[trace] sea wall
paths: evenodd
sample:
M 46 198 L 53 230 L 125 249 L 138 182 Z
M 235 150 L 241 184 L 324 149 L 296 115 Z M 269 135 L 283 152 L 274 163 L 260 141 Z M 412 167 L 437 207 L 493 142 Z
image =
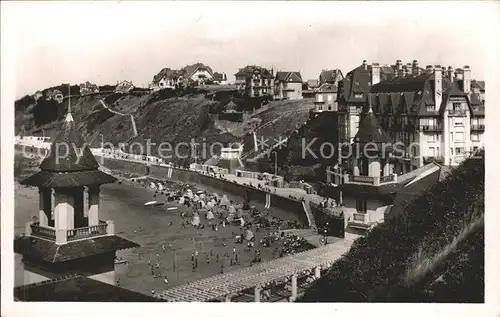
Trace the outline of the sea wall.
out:
M 222 179 L 203 174 L 189 170 L 165 166 L 153 165 L 147 166 L 143 163 L 107 158 L 96 156 L 96 158 L 101 165 L 110 169 L 141 175 L 147 175 L 156 178 L 173 180 L 194 183 L 206 186 L 237 196 L 244 198 L 248 197 L 250 200 L 265 204 L 267 200 L 266 196 L 270 197 L 270 206 L 295 214 L 302 224 L 308 224 L 308 220 L 302 205 L 301 201 L 277 195 L 263 191 L 254 187 L 242 185 L 237 183 Z

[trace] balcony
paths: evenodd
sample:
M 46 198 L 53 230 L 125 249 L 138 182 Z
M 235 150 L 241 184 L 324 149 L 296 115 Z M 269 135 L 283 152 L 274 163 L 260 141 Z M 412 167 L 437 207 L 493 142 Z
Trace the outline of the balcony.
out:
M 393 183 L 397 182 L 397 175 L 395 174 L 379 177 L 374 177 L 362 175 L 353 175 L 347 174 L 349 175 L 345 175 L 345 183 L 348 184 L 357 184 L 362 185 L 377 186 L 385 184 Z
M 66 230 L 57 230 L 53 227 L 43 226 L 39 222 L 29 223 L 26 234 L 31 236 L 49 240 L 59 243 L 64 243 L 84 239 L 114 234 L 114 223 L 111 221 L 99 221 L 98 225 L 77 228 Z
M 368 214 L 357 213 L 353 213 L 353 215 L 349 217 L 348 222 L 348 226 L 354 228 L 365 230 L 370 230 L 373 226 L 373 225 L 369 220 Z
M 422 125 L 424 126 L 420 126 L 420 130 L 424 132 L 439 132 L 443 131 L 443 129 L 442 125 Z
M 485 129 L 485 125 L 483 124 L 477 124 L 475 125 L 471 125 L 471 131 L 484 131 Z
M 467 112 L 465 109 L 451 109 L 448 111 L 448 115 L 451 116 L 466 116 Z

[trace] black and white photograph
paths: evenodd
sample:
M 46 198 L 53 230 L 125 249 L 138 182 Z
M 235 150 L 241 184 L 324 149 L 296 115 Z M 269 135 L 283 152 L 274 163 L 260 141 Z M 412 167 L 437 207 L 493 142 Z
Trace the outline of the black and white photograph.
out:
M 483 312 L 466 316 L 500 316 L 498 295 L 487 286 L 499 283 L 496 264 L 487 257 L 499 237 L 485 240 L 486 231 L 497 230 L 493 199 L 486 204 L 486 190 L 496 192 L 493 182 L 485 186 L 486 142 L 490 160 L 496 161 L 494 130 L 499 109 L 490 98 L 500 87 L 490 73 L 498 64 L 497 53 L 500 7 L 496 2 L 412 2 L 164 1 L 15 1 L 2 4 L 2 296 L 13 303 L 1 316 L 23 316 L 15 306 L 54 302 L 53 315 L 72 315 L 70 311 L 56 309 L 63 302 L 154 303 L 160 314 L 185 315 L 171 310 L 173 303 L 220 303 L 241 315 L 246 308 L 275 315 L 307 306 L 301 315 L 315 316 L 313 303 L 396 303 L 429 305 L 470 304 Z M 245 306 L 240 303 L 276 303 L 269 306 Z M 416 313 L 409 308 L 401 310 L 398 316 Z M 488 178 L 498 174 L 494 166 L 488 169 Z

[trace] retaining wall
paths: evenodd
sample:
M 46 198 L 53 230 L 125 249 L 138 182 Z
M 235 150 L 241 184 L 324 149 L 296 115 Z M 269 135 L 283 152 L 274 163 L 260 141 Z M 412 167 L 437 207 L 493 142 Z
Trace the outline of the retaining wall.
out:
M 149 176 L 161 179 L 167 179 L 200 184 L 234 195 L 244 198 L 249 197 L 250 201 L 255 201 L 266 204 L 266 195 L 271 195 L 271 206 L 280 209 L 293 213 L 297 216 L 301 223 L 308 224 L 307 217 L 300 201 L 268 193 L 253 187 L 246 186 L 188 170 L 163 166 L 153 165 L 147 166 L 143 163 L 106 158 L 96 156 L 96 158 L 101 165 L 111 169 L 143 175 L 147 174 Z M 171 177 L 168 177 L 169 169 L 172 169 Z

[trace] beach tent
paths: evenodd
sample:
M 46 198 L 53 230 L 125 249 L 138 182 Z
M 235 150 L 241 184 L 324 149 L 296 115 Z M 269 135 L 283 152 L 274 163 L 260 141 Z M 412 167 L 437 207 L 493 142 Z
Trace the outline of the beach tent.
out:
M 244 234 L 244 239 L 248 241 L 250 241 L 254 236 L 253 232 L 251 230 L 247 229 Z
M 223 206 L 229 206 L 230 204 L 230 202 L 226 195 L 223 195 L 222 199 L 221 197 L 220 205 Z
M 200 224 L 200 218 L 198 214 L 196 213 L 194 213 L 191 224 L 194 226 L 199 226 Z
M 208 201 L 210 202 L 206 203 L 206 208 L 211 209 L 213 209 L 215 207 L 215 203 L 212 201 Z

